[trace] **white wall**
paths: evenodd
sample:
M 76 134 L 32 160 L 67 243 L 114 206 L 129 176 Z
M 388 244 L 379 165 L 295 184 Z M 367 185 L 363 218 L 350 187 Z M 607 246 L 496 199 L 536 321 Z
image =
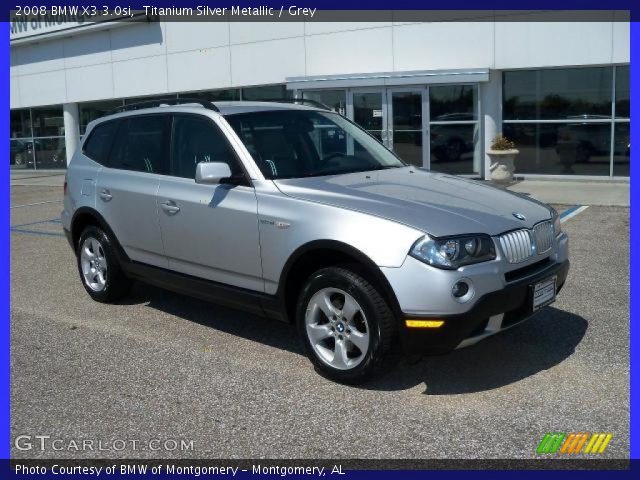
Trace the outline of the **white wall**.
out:
M 612 22 L 590 23 L 531 22 L 535 14 L 513 16 L 517 22 L 376 23 L 185 23 L 137 24 L 11 48 L 11 108 L 154 94 L 190 90 L 209 89 L 283 82 L 290 76 L 482 67 L 494 69 L 527 68 L 551 66 L 628 63 L 630 55 L 629 24 Z

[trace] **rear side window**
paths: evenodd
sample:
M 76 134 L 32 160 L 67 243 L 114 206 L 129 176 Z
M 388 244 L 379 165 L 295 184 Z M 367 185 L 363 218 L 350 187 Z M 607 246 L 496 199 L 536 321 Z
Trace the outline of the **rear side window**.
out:
M 171 175 L 179 177 L 194 179 L 198 162 L 222 162 L 229 165 L 232 175 L 240 174 L 242 170 L 227 140 L 217 126 L 209 119 L 192 115 L 174 115 L 172 151 L 172 158 Z
M 168 174 L 168 147 L 170 117 L 166 115 L 142 115 L 123 119 L 120 123 L 111 152 L 108 166 L 112 168 L 150 173 L 163 174 Z
M 92 131 L 83 148 L 83 154 L 95 161 L 103 165 L 107 163 L 108 158 L 111 147 L 118 125 L 119 121 L 109 121 L 97 125 Z

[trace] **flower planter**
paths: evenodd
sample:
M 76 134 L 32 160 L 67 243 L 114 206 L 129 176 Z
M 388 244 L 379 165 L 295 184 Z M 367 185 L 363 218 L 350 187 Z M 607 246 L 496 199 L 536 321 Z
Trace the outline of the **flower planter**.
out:
M 516 148 L 511 150 L 488 150 L 487 153 L 491 160 L 490 167 L 490 174 L 491 180 L 497 183 L 508 183 L 513 181 L 513 176 L 515 169 L 514 161 L 516 156 L 519 152 Z

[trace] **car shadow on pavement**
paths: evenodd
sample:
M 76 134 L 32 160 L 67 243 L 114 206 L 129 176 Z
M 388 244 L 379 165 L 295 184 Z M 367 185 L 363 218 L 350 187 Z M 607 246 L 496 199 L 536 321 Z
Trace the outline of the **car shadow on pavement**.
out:
M 423 393 L 429 395 L 447 395 L 479 392 L 506 386 L 553 367 L 571 356 L 584 336 L 589 323 L 580 316 L 552 307 L 547 307 L 525 322 L 509 330 L 488 338 L 476 345 L 444 355 L 424 357 L 415 363 L 402 358 L 398 365 L 384 376 L 369 381 L 356 387 L 369 390 L 394 391 L 410 389 L 422 384 L 427 385 Z M 237 310 L 140 283 L 136 283 L 130 295 L 121 303 L 126 304 L 138 304 L 147 303 L 148 307 L 233 335 L 300 355 L 305 355 L 294 327 L 282 322 L 267 319 Z
M 120 304 L 140 304 L 147 303 L 148 307 L 233 335 L 298 354 L 304 355 L 302 348 L 298 343 L 296 330 L 291 325 L 275 320 L 268 319 L 238 310 L 155 287 L 137 281 L 129 295 Z
M 404 360 L 390 374 L 361 387 L 366 389 L 391 391 L 412 388 L 422 383 L 426 384 L 425 395 L 448 395 L 478 392 L 499 388 L 516 382 L 558 365 L 572 355 L 584 336 L 589 324 L 583 317 L 549 306 L 521 324 L 470 347 L 454 351 L 446 355 L 425 357 L 421 360 L 412 364 Z

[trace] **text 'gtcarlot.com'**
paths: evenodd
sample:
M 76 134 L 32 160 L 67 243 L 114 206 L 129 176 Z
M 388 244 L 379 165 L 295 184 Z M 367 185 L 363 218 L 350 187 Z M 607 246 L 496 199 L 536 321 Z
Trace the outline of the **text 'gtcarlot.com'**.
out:
M 14 445 L 17 450 L 24 451 L 38 450 L 43 451 L 69 451 L 82 452 L 105 451 L 123 451 L 127 450 L 134 451 L 190 451 L 194 450 L 194 444 L 193 440 L 175 439 L 149 439 L 145 440 L 133 439 L 115 439 L 111 440 L 95 439 L 69 439 L 53 438 L 49 435 L 20 435 L 15 438 Z

